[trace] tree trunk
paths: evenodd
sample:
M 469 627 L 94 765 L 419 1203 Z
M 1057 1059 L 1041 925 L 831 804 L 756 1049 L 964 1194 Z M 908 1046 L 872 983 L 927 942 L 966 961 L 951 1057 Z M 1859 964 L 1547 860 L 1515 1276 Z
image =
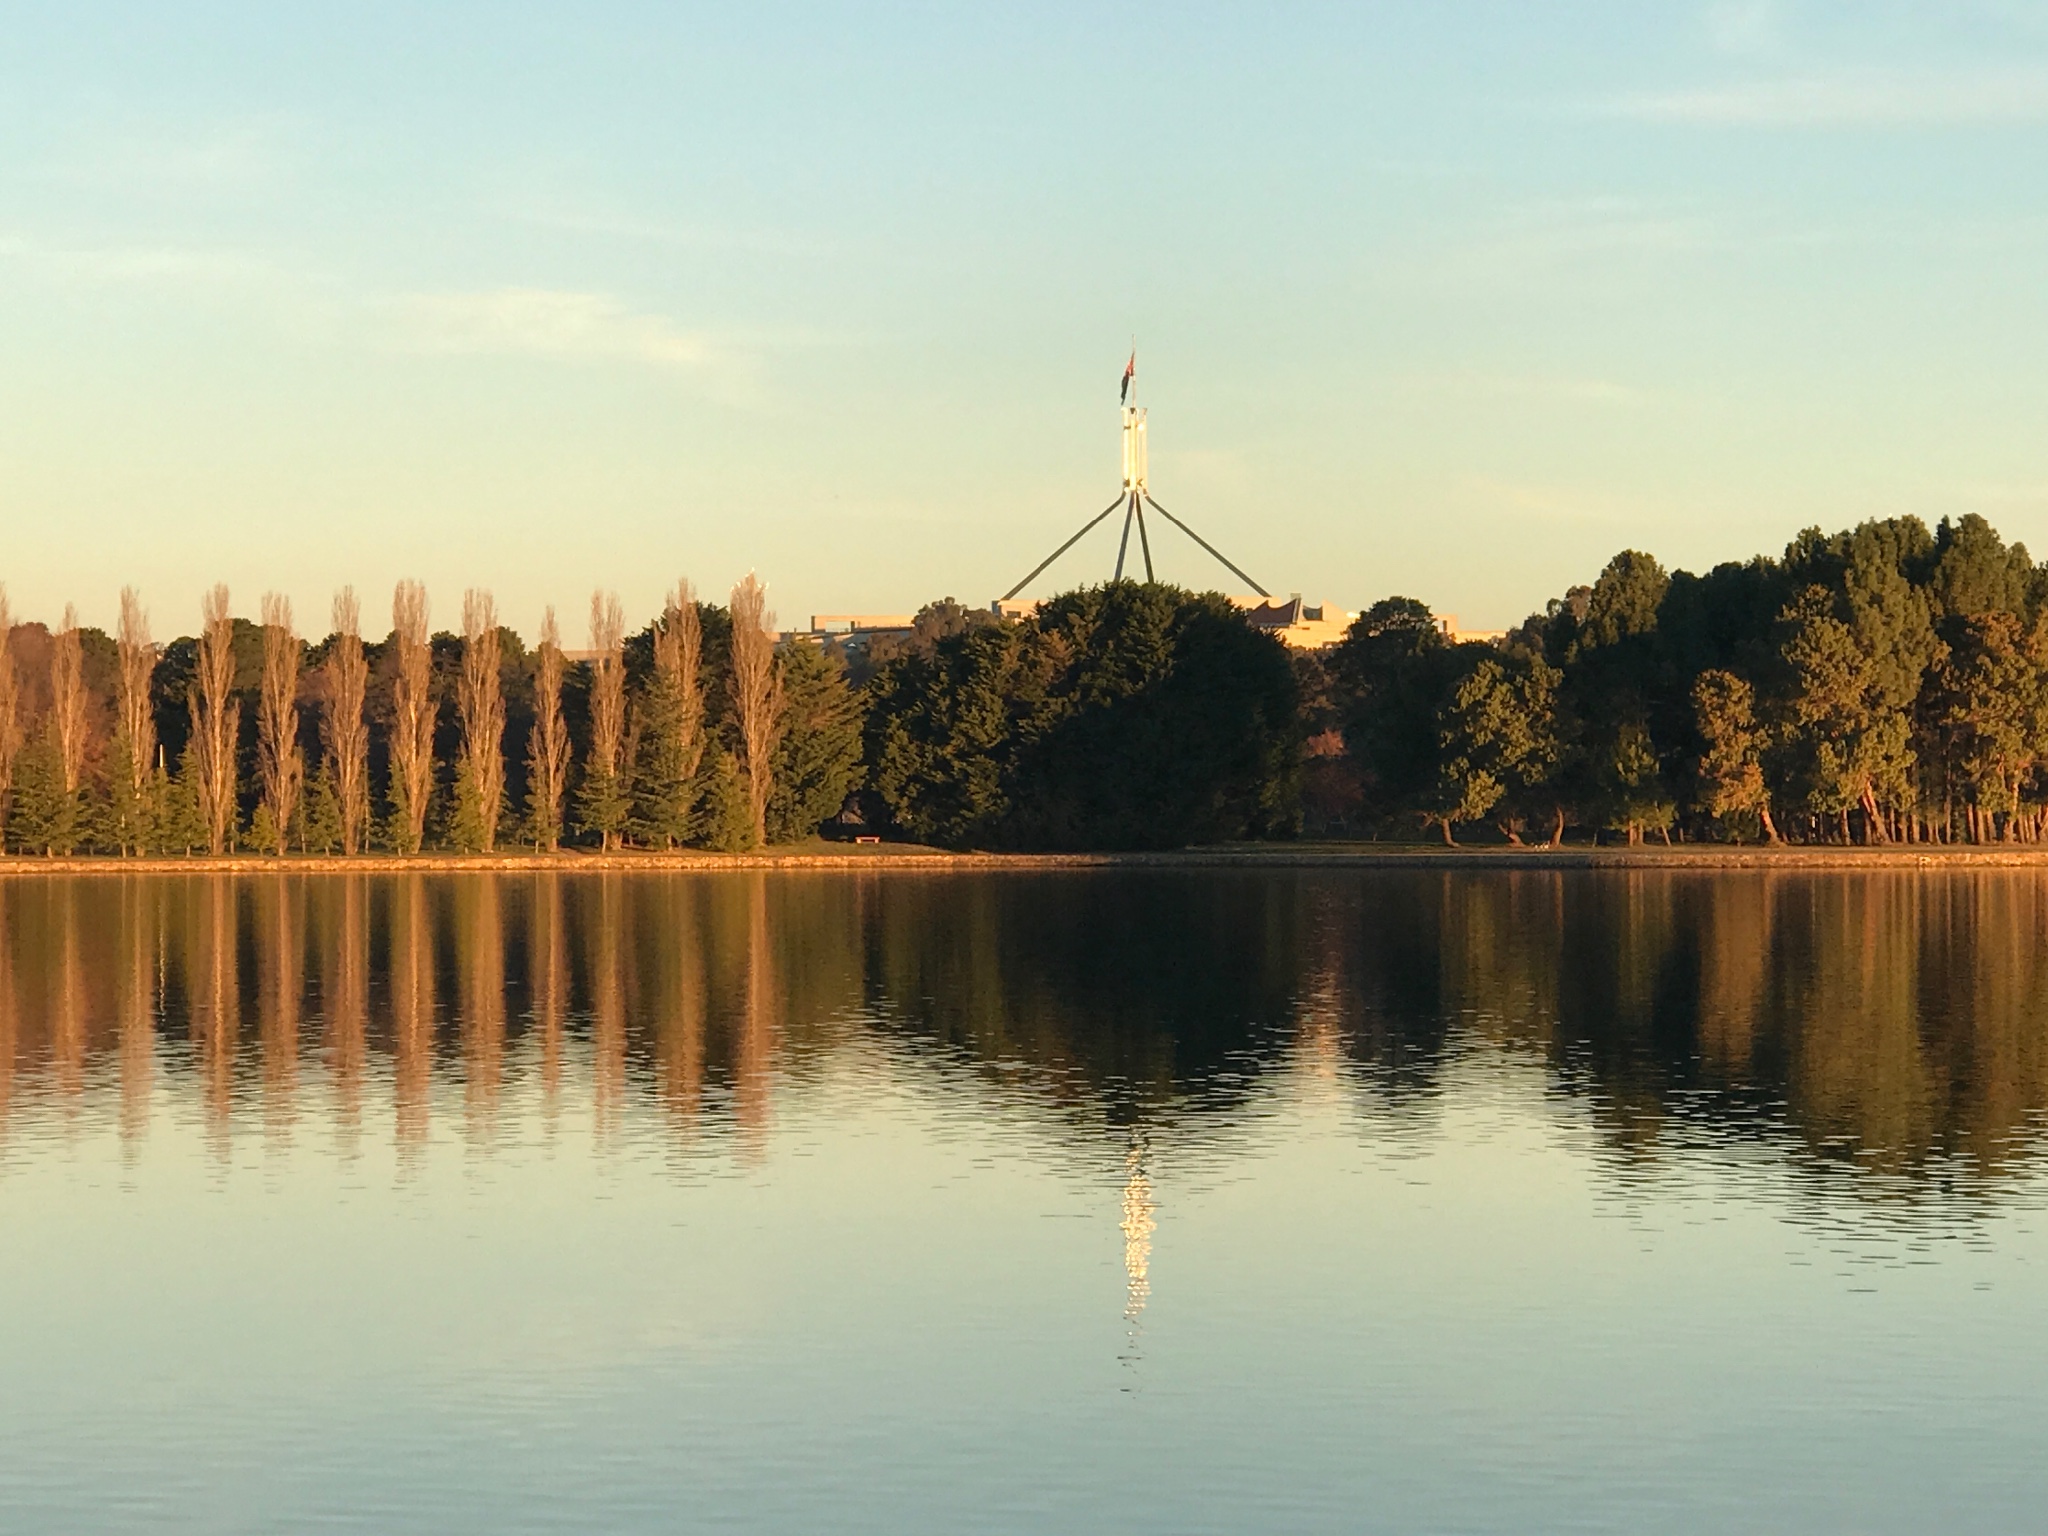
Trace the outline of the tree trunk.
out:
M 1768 843 L 1775 845 L 1779 843 L 1781 839 L 1774 823 L 1768 804 L 1764 804 L 1759 811 L 1761 827 Z
M 1555 822 L 1548 846 L 1553 849 L 1561 847 L 1566 822 L 1565 813 L 1561 805 L 1555 807 Z
M 1447 817 L 1438 818 L 1445 846 L 1456 846 L 1452 831 L 1452 823 L 1451 818 Z

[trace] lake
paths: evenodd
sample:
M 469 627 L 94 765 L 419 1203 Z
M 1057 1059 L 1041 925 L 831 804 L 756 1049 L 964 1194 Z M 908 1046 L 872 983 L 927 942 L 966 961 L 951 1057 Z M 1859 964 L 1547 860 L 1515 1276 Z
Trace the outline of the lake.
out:
M 1702 1532 L 2015 1531 L 2039 1524 L 2048 1480 L 2048 876 L 2025 872 L 1204 871 L 19 877 L 0 880 L 0 1518 L 6 1531 Z

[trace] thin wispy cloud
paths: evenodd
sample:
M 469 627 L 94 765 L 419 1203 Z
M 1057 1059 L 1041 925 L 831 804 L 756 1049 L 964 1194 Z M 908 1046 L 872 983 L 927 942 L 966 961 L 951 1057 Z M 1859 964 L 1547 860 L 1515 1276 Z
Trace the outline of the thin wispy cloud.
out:
M 663 368 L 700 368 L 714 360 L 714 350 L 701 335 L 685 330 L 663 315 L 635 310 L 603 294 L 527 288 L 506 288 L 483 292 L 408 295 L 389 305 L 402 344 L 412 350 L 457 354 L 521 355 L 583 361 L 630 361 Z
M 175 285 L 233 288 L 274 280 L 280 275 L 272 260 L 261 254 L 236 248 L 145 244 L 71 245 L 13 235 L 0 237 L 0 260 L 16 262 L 40 279 L 58 284 Z
M 1936 72 L 1875 69 L 1823 73 L 1623 96 L 1602 105 L 1603 114 L 1651 121 L 1733 127 L 1874 127 L 2048 122 L 2048 68 L 2027 67 Z

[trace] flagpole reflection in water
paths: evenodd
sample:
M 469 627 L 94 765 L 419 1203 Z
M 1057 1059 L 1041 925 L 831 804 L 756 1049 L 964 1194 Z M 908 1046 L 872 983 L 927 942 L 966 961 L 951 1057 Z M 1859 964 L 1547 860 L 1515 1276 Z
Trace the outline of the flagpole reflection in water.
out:
M 1125 1180 L 1122 1188 L 1120 1229 L 1123 1237 L 1123 1259 L 1126 1282 L 1124 1318 L 1129 1330 L 1128 1347 L 1134 1358 L 1143 1316 L 1151 1295 L 1150 1262 L 1157 1207 L 1149 1170 L 1150 1148 L 1144 1128 L 1133 1126 L 1125 1159 Z

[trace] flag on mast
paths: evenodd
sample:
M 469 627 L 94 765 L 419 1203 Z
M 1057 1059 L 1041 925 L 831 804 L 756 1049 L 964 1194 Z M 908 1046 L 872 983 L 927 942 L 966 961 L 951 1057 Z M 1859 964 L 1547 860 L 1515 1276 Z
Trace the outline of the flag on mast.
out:
M 1134 379 L 1135 371 L 1135 350 L 1133 349 L 1122 377 L 1120 392 L 1120 404 L 1126 404 L 1128 400 L 1128 394 Z

